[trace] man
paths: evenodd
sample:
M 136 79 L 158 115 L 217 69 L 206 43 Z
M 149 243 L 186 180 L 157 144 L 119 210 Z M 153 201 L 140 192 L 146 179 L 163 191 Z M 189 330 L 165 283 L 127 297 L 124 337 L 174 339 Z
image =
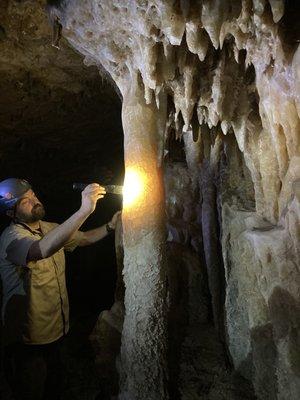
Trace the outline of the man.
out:
M 69 329 L 69 309 L 65 278 L 65 263 L 64 250 L 71 251 L 77 246 L 86 246 L 98 241 L 114 230 L 120 212 L 116 213 L 110 222 L 103 226 L 83 233 L 79 228 L 95 209 L 97 201 L 105 196 L 105 189 L 96 183 L 88 185 L 82 193 L 81 207 L 73 215 L 60 225 L 43 221 L 45 210 L 28 182 L 21 179 L 11 178 L 0 182 L 0 212 L 5 213 L 13 220 L 0 236 L 0 271 L 3 289 L 2 310 L 4 353 L 4 361 L 7 377 L 17 399 L 26 399 L 59 398 L 59 344 Z

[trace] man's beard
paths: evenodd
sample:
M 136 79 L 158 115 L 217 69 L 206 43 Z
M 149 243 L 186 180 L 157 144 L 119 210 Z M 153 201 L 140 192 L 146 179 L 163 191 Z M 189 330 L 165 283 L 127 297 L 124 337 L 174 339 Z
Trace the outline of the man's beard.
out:
M 41 204 L 36 204 L 32 209 L 30 214 L 26 214 L 19 211 L 16 216 L 18 220 L 19 220 L 26 223 L 34 223 L 39 221 L 44 218 L 45 214 L 45 210 L 43 205 Z

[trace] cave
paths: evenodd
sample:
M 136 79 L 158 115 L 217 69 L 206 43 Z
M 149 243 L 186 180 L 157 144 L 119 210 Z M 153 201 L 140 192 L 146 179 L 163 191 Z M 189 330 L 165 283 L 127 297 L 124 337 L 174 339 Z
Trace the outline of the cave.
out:
M 61 224 L 80 207 L 80 194 L 72 189 L 73 182 L 123 185 L 123 196 L 107 193 L 82 228 L 92 229 L 107 222 L 118 209 L 123 211 L 114 233 L 98 243 L 68 255 L 66 274 L 70 305 L 71 328 L 63 348 L 64 383 L 60 399 L 179 400 L 298 400 L 300 396 L 300 48 L 300 3 L 294 0 L 3 0 L 0 6 L 0 181 L 10 177 L 27 178 L 45 205 L 47 220 Z M 11 394 L 2 371 L 0 380 L 4 400 L 10 399 Z M 2 215 L 1 230 L 9 220 Z

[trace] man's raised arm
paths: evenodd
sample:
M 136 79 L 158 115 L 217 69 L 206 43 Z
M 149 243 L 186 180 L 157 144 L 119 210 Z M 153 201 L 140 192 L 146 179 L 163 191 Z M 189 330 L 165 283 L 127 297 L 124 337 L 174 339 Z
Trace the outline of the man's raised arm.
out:
M 29 249 L 27 257 L 27 262 L 34 261 L 49 257 L 55 253 L 65 245 L 86 220 L 90 214 L 92 214 L 95 209 L 98 199 L 103 198 L 106 190 L 98 184 L 94 183 L 87 186 L 82 193 L 82 203 L 80 209 L 64 222 L 49 232 L 40 240 L 33 243 Z

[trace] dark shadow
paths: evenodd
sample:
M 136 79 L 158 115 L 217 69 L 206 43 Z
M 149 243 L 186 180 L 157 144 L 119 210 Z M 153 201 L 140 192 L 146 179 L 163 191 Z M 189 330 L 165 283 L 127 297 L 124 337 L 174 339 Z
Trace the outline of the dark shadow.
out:
M 24 325 L 26 321 L 28 302 L 28 296 L 24 294 L 25 295 L 13 295 L 9 300 L 5 308 L 5 313 L 4 318 L 5 324 L 5 328 L 3 331 L 3 345 L 22 341 L 22 334 L 24 330 Z
M 168 320 L 168 351 L 167 355 L 169 374 L 169 396 L 174 400 L 181 399 L 178 385 L 179 381 L 180 367 L 181 347 L 185 337 L 188 324 L 188 274 L 186 270 L 182 256 L 185 249 L 183 245 L 175 243 L 168 243 L 168 262 L 167 283 L 167 287 L 169 295 L 169 303 L 170 301 Z
M 294 298 L 290 292 L 278 286 L 274 288 L 269 300 L 270 317 L 272 322 L 275 342 L 282 340 L 288 341 L 288 363 L 290 366 L 292 372 L 299 377 L 300 375 L 300 301 Z
M 271 323 L 256 327 L 251 330 L 251 337 L 252 359 L 254 370 L 256 371 L 254 377 L 254 383 L 256 391 L 261 398 L 271 400 L 277 398 L 277 394 L 278 386 L 276 372 L 277 351 L 273 336 L 273 328 Z

